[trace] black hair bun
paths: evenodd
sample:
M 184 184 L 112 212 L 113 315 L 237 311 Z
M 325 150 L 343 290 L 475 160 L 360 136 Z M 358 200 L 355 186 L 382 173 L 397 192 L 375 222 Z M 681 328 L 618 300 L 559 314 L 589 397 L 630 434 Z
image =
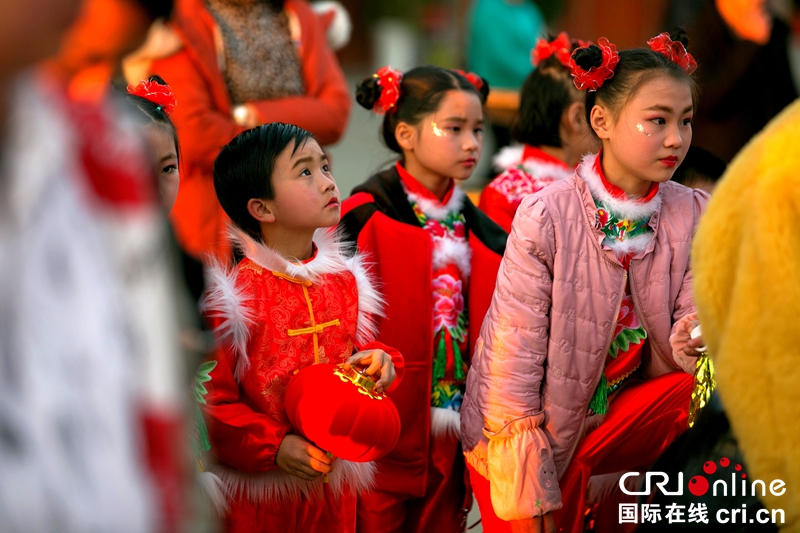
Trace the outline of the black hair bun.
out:
M 376 77 L 370 76 L 356 86 L 356 102 L 368 110 L 372 110 L 379 98 L 381 93 L 381 88 Z
M 152 83 L 154 82 L 160 85 L 168 86 L 167 82 L 162 78 L 158 75 L 153 74 L 155 75 L 151 75 L 148 79 L 148 81 Z
M 481 87 L 478 91 L 480 98 L 481 102 L 485 104 L 487 100 L 488 96 L 490 92 L 490 86 L 488 80 L 482 76 L 478 76 L 482 83 Z
M 676 27 L 670 34 L 670 40 L 675 41 L 681 42 L 686 49 L 688 49 L 689 41 L 688 36 L 682 27 Z
M 589 69 L 598 67 L 602 65 L 603 58 L 602 55 L 602 50 L 596 45 L 592 44 L 587 47 L 579 48 L 573 52 L 572 57 L 577 65 L 584 70 L 588 71 Z

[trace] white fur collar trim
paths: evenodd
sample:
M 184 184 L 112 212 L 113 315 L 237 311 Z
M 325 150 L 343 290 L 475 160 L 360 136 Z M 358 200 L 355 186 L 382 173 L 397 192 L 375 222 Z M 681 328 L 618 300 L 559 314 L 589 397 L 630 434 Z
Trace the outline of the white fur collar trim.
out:
M 574 174 L 574 170 L 565 165 L 562 165 L 533 158 L 520 162 L 523 170 L 537 179 L 551 179 L 555 181 L 567 178 Z
M 422 197 L 410 191 L 403 185 L 408 199 L 416 204 L 427 217 L 439 221 L 446 219 L 447 215 L 452 212 L 460 212 L 463 206 L 466 195 L 459 187 L 454 185 L 454 188 L 451 197 L 446 204 L 442 204 L 437 201 L 427 198 Z
M 251 501 L 275 502 L 296 500 L 300 498 L 317 501 L 324 497 L 323 480 L 321 476 L 313 481 L 306 481 L 278 469 L 258 474 L 250 474 L 222 465 L 209 465 L 209 469 L 220 477 L 230 495 L 235 496 L 241 494 Z M 332 472 L 328 476 L 328 486 L 336 497 L 349 490 L 356 494 L 373 488 L 376 466 L 372 462 L 358 463 L 335 459 Z
M 359 253 L 347 258 L 344 254 L 350 247 L 341 242 L 339 231 L 319 230 L 315 233 L 314 242 L 317 247 L 317 256 L 307 264 L 297 264 L 289 261 L 276 251 L 256 241 L 237 228 L 231 228 L 231 234 L 235 244 L 241 248 L 246 257 L 268 270 L 282 273 L 300 279 L 315 281 L 322 275 L 349 272 L 354 276 L 358 295 L 358 310 L 355 340 L 360 346 L 376 339 L 378 328 L 378 319 L 384 316 L 384 303 L 376 281 Z M 236 284 L 237 270 L 225 268 L 217 263 L 210 263 L 207 268 L 208 290 L 201 305 L 202 311 L 212 317 L 223 318 L 216 331 L 220 343 L 232 345 L 236 360 L 234 375 L 237 381 L 241 380 L 250 365 L 247 349 L 251 327 L 255 322 L 254 312 L 248 305 L 248 298 L 244 290 Z
M 501 172 L 518 165 L 521 163 L 524 150 L 524 146 L 508 146 L 503 148 L 493 157 L 492 162 L 494 169 Z
M 240 249 L 245 256 L 262 267 L 274 272 L 279 272 L 294 278 L 310 281 L 316 281 L 321 275 L 338 273 L 348 269 L 345 259 L 350 253 L 352 249 L 351 245 L 342 240 L 340 231 L 326 228 L 317 229 L 314 234 L 313 241 L 317 249 L 317 253 L 313 260 L 306 263 L 295 262 L 285 257 L 275 250 L 251 237 L 245 232 L 234 226 L 229 229 L 229 235 L 234 245 Z
M 640 220 L 651 216 L 660 209 L 662 194 L 661 190 L 649 201 L 645 203 L 637 202 L 633 199 L 617 199 L 608 192 L 603 184 L 600 176 L 595 172 L 594 167 L 598 154 L 590 154 L 585 156 L 576 170 L 577 174 L 587 185 L 593 197 L 600 202 L 619 219 Z

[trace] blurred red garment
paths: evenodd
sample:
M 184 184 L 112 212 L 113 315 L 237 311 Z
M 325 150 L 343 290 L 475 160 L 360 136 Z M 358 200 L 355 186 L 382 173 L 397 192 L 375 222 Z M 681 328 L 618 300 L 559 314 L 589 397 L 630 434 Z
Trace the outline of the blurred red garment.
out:
M 153 61 L 150 71 L 163 77 L 173 89 L 179 102 L 173 118 L 180 135 L 182 155 L 181 184 L 177 200 L 171 215 L 178 238 L 184 249 L 197 258 L 207 254 L 226 259 L 230 248 L 225 230 L 228 220 L 217 200 L 213 184 L 213 163 L 220 148 L 247 127 L 234 121 L 234 106 L 246 103 L 245 112 L 256 112 L 255 121 L 259 123 L 280 122 L 295 124 L 312 132 L 322 145 L 336 142 L 344 132 L 351 105 L 351 99 L 344 76 L 333 52 L 329 49 L 323 24 L 305 0 L 286 0 L 284 7 L 299 60 L 305 95 L 234 103 L 219 61 L 225 57 L 224 44 L 218 25 L 202 0 L 177 0 L 171 27 L 181 38 L 183 47 L 171 56 Z
M 0 532 L 75 533 L 93 530 L 139 533 L 178 531 L 187 470 L 181 463 L 184 386 L 177 332 L 177 307 L 169 260 L 166 220 L 159 206 L 143 142 L 131 120 L 120 119 L 109 101 L 102 105 L 77 104 L 68 98 L 63 87 L 45 75 L 27 73 L 10 85 L 0 176 L 0 391 Z

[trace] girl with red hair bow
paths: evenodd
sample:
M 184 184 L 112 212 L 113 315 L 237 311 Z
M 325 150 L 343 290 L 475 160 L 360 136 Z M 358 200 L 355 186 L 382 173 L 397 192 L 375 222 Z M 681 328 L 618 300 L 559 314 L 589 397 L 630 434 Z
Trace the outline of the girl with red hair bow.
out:
M 503 148 L 494 158 L 494 165 L 501 173 L 482 191 L 479 207 L 505 230 L 510 231 L 513 218 L 523 198 L 573 174 L 574 168 L 584 154 L 596 152 L 599 147 L 596 137 L 590 134 L 585 118 L 583 93 L 573 86 L 569 68 L 570 55 L 575 47 L 583 45 L 582 41 L 572 40 L 563 31 L 554 40 L 540 39 L 530 55 L 534 68 L 528 76 L 522 88 L 519 111 L 512 127 L 512 134 L 520 146 Z
M 370 254 L 386 299 L 386 316 L 378 321 L 378 339 L 397 347 L 407 359 L 410 376 L 390 395 L 399 411 L 402 426 L 400 438 L 392 453 L 379 462 L 375 489 L 359 498 L 358 531 L 369 532 L 461 533 L 471 501 L 460 442 L 460 406 L 476 328 L 480 325 L 489 299 L 507 235 L 472 204 L 456 183 L 470 178 L 482 153 L 483 105 L 490 86 L 479 76 L 428 65 L 404 73 L 384 67 L 357 87 L 357 102 L 366 108 L 383 114 L 382 133 L 386 145 L 400 156 L 396 164 L 359 185 L 343 205 L 342 229 L 361 251 Z

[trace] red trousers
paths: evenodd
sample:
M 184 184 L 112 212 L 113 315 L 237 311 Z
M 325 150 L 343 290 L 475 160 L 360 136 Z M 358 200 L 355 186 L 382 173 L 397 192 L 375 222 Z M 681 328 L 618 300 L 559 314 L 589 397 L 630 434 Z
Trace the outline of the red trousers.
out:
M 428 464 L 426 493 L 423 498 L 410 498 L 404 495 L 376 490 L 359 495 L 358 506 L 357 531 L 361 533 L 462 533 L 465 529 L 466 517 L 471 505 L 471 493 L 468 489 L 464 460 L 460 441 L 454 438 L 431 438 L 431 451 Z
M 228 510 L 225 517 L 224 528 L 225 533 L 356 533 L 356 494 L 348 491 L 338 497 L 333 495 L 328 485 L 324 485 L 324 498 L 310 500 L 304 497 L 280 499 L 267 502 L 254 502 L 239 495 L 235 498 L 228 500 Z
M 628 385 L 611 403 L 606 418 L 600 426 L 584 437 L 578 446 L 566 471 L 559 481 L 563 507 L 553 514 L 559 532 L 576 533 L 583 531 L 587 486 L 590 476 L 626 471 L 645 471 L 687 427 L 688 411 L 694 379 L 683 371 L 675 371 L 646 382 Z M 473 489 L 481 514 L 484 533 L 511 533 L 510 524 L 496 517 L 492 507 L 489 481 L 469 466 Z M 620 526 L 615 530 L 622 531 L 624 527 Z M 603 533 L 612 529 L 603 528 Z

